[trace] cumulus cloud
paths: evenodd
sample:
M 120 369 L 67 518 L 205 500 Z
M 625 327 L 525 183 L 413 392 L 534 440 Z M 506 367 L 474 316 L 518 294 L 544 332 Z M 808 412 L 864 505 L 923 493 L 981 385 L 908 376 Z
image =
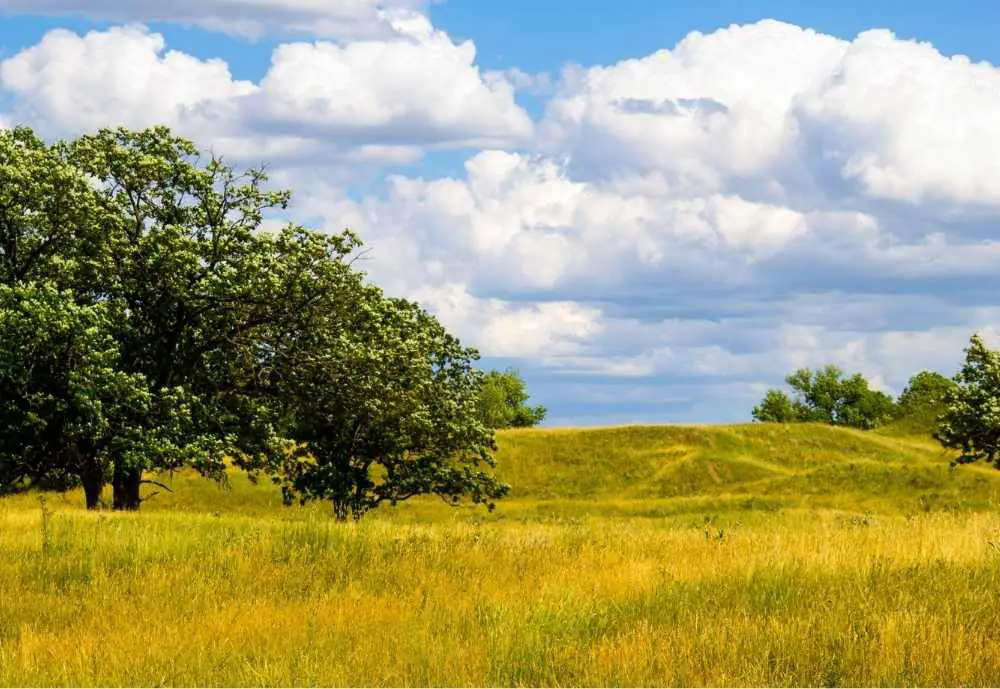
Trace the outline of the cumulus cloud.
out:
M 201 60 L 177 51 L 166 51 L 163 36 L 137 26 L 112 28 L 103 32 L 94 31 L 82 36 L 63 29 L 51 30 L 38 44 L 0 62 L 0 86 L 18 96 L 18 106 L 36 126 L 40 120 L 54 126 L 75 129 L 92 129 L 119 122 L 139 128 L 160 123 L 184 126 L 192 122 L 205 122 L 222 115 L 234 99 L 257 90 L 251 82 L 233 80 L 226 63 L 220 60 Z
M 396 22 L 403 38 L 359 41 L 343 46 L 323 42 L 282 44 L 274 51 L 271 68 L 259 84 L 232 79 L 226 62 L 216 59 L 204 60 L 166 48 L 164 37 L 141 26 L 117 27 L 80 36 L 65 30 L 52 30 L 36 45 L 0 62 L 0 85 L 18 97 L 19 116 L 52 133 L 73 133 L 111 124 L 141 127 L 162 123 L 230 153 L 271 160 L 338 158 L 347 164 L 361 160 L 392 164 L 409 163 L 419 157 L 422 147 L 512 143 L 530 135 L 530 118 L 514 103 L 512 87 L 504 80 L 482 76 L 475 64 L 475 46 L 467 41 L 457 45 L 422 18 Z
M 296 190 L 295 218 L 333 230 L 357 228 L 372 251 L 361 265 L 388 291 L 417 299 L 439 315 L 448 327 L 494 360 L 518 362 L 543 403 L 572 410 L 564 419 L 592 418 L 604 404 L 615 419 L 634 420 L 624 405 L 645 416 L 681 420 L 746 418 L 755 399 L 794 368 L 835 363 L 897 393 L 921 367 L 953 372 L 972 331 L 996 332 L 1000 202 L 996 184 L 1000 143 L 993 124 L 1000 114 L 1000 70 L 874 30 L 847 41 L 771 20 L 688 37 L 674 47 L 612 65 L 568 68 L 555 83 L 519 72 L 483 73 L 476 66 L 474 44 L 454 42 L 418 14 L 387 16 L 393 37 L 346 42 L 290 42 L 275 50 L 269 72 L 259 83 L 233 81 L 224 63 L 168 52 L 162 38 L 136 26 L 79 36 L 59 31 L 0 65 L 3 87 L 19 96 L 12 112 L 67 128 L 90 127 L 121 115 L 134 125 L 163 120 L 199 134 L 200 141 L 278 161 L 277 181 Z M 476 147 L 455 175 L 391 174 L 379 194 L 352 198 L 339 179 L 288 165 L 288 161 L 409 163 L 429 147 Z M 533 124 L 514 101 L 514 90 L 552 91 L 539 122 Z
M 1000 115 L 1000 69 L 985 63 L 973 64 L 964 56 L 944 57 L 929 44 L 900 40 L 884 29 L 869 31 L 848 42 L 770 19 L 752 25 L 731 27 L 708 35 L 694 32 L 672 49 L 605 67 L 567 70 L 540 126 L 541 143 L 546 149 L 572 154 L 578 174 L 597 177 L 635 170 L 654 171 L 679 189 L 716 190 L 752 177 L 757 193 L 781 196 L 788 186 L 816 185 L 828 192 L 855 191 L 864 197 L 914 203 L 930 201 L 964 204 L 1000 205 L 1000 191 L 989 180 L 998 172 L 994 152 L 1000 145 L 1000 135 L 992 124 Z M 828 189 L 831 176 L 848 189 Z
M 456 45 L 443 31 L 435 30 L 427 19 L 420 18 L 395 23 L 404 39 L 389 41 L 356 41 L 343 46 L 327 42 L 283 44 L 275 50 L 269 72 L 260 85 L 260 93 L 247 103 L 246 116 L 253 127 L 306 130 L 316 135 L 389 143 L 404 141 L 432 144 L 446 142 L 466 146 L 496 146 L 527 139 L 533 126 L 526 113 L 514 103 L 513 86 L 499 75 L 483 76 L 475 64 L 475 45 L 469 40 Z
M 399 20 L 417 17 L 430 2 L 426 0 L 172 0 L 166 3 L 159 0 L 0 0 L 0 9 L 12 13 L 44 14 L 86 17 L 92 19 L 128 22 L 173 22 L 254 39 L 273 31 L 307 33 L 323 37 L 344 39 L 381 38 L 394 34 Z
M 571 153 L 577 172 L 593 178 L 623 171 L 656 171 L 674 185 L 699 190 L 718 190 L 726 176 L 759 175 L 784 159 L 796 132 L 787 117 L 795 97 L 831 72 L 844 54 L 846 42 L 771 20 L 758 24 L 721 30 L 709 35 L 693 32 L 672 50 L 662 50 L 646 57 L 589 69 L 568 68 L 541 124 L 541 145 L 548 150 Z
M 802 93 L 794 112 L 811 142 L 829 163 L 836 166 L 844 179 L 856 183 L 866 196 L 912 203 L 939 202 L 1000 206 L 1000 189 L 991 181 L 1000 169 L 995 153 L 1000 147 L 1000 133 L 994 125 L 1000 115 L 1000 70 L 986 63 L 973 64 L 964 56 L 944 57 L 931 44 L 897 40 L 889 30 L 863 32 L 848 48 L 833 70 L 823 79 Z
M 421 242 L 429 254 L 445 247 L 451 258 L 462 257 L 465 267 L 458 274 L 483 290 L 523 290 L 537 292 L 556 289 L 610 288 L 644 275 L 646 281 L 701 282 L 714 273 L 731 281 L 752 262 L 765 259 L 808 232 L 808 217 L 788 208 L 750 201 L 735 195 L 714 194 L 698 198 L 680 198 L 639 193 L 622 193 L 604 186 L 571 180 L 559 161 L 499 151 L 485 151 L 466 161 L 466 178 L 427 180 L 393 176 L 387 198 L 376 208 L 380 222 L 419 229 Z

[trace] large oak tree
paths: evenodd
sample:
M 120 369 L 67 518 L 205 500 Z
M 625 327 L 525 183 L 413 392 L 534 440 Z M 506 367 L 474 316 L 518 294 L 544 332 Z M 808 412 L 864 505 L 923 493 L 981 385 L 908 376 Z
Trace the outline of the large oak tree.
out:
M 292 225 L 275 234 L 260 231 L 266 213 L 287 206 L 289 192 L 266 190 L 263 169 L 238 172 L 214 156 L 202 157 L 192 143 L 160 127 L 141 131 L 109 130 L 48 146 L 24 128 L 0 134 L 0 332 L 0 383 L 6 395 L 0 414 L 0 489 L 14 490 L 34 482 L 85 483 L 88 506 L 98 506 L 102 486 L 111 482 L 115 509 L 138 509 L 146 472 L 187 467 L 223 480 L 228 459 L 254 476 L 268 472 L 290 497 L 330 499 L 339 518 L 422 493 L 489 503 L 507 491 L 491 474 L 493 433 L 477 420 L 475 404 L 483 378 L 471 365 L 476 352 L 464 348 L 422 309 L 405 301 L 387 298 L 353 269 L 349 258 L 360 244 L 354 234 L 325 235 Z

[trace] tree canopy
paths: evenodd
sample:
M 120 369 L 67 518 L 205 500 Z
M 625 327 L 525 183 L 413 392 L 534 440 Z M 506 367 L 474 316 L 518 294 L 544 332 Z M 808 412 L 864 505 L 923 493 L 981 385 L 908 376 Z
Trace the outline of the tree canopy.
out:
M 923 370 L 912 376 L 898 399 L 894 419 L 894 427 L 907 432 L 932 434 L 936 429 L 938 421 L 946 410 L 946 400 L 948 395 L 956 386 L 956 382 L 937 372 Z
M 529 397 L 524 379 L 516 369 L 508 369 L 504 371 L 490 371 L 485 376 L 477 404 L 478 412 L 483 423 L 492 428 L 527 427 L 536 426 L 544 420 L 547 410 L 543 405 L 531 406 L 527 404 Z
M 983 460 L 1000 468 L 1000 353 L 987 347 L 980 336 L 974 335 L 965 351 L 965 360 L 955 379 L 955 385 L 946 391 L 944 399 L 945 409 L 934 436 L 946 448 L 959 451 L 958 457 L 954 461 L 958 464 L 969 463 Z

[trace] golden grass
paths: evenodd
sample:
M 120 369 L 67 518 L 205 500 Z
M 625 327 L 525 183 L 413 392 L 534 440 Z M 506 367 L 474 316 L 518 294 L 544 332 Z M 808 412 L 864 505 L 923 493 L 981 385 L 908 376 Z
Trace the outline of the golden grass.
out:
M 0 502 L 0 686 L 537 685 L 910 685 L 989 686 L 1000 681 L 1000 604 L 1000 514 L 996 510 L 994 475 L 982 470 L 947 473 L 947 464 L 923 441 L 836 432 L 729 427 L 652 430 L 540 431 L 503 434 L 502 471 L 522 476 L 521 493 L 491 516 L 424 500 L 350 524 L 332 523 L 324 506 L 281 510 L 272 489 L 237 480 L 229 493 L 186 476 L 175 479 L 176 495 L 158 496 L 137 515 L 86 513 L 78 495 L 48 496 L 45 509 L 32 494 Z M 907 465 L 928 483 L 883 486 L 885 476 L 903 481 Z M 830 497 L 816 485 L 796 495 L 809 482 L 843 486 L 843 495 Z M 689 488 L 669 494 L 668 476 L 687 478 Z M 942 501 L 920 503 L 915 496 L 934 492 Z M 586 472 L 605 477 L 597 485 Z

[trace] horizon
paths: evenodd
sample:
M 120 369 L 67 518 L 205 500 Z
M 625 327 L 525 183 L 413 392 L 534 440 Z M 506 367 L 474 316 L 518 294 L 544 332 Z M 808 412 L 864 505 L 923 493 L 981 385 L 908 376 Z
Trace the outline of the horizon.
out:
M 168 6 L 146 0 L 0 0 L 0 126 L 25 123 L 47 138 L 74 136 L 101 126 L 162 124 L 242 166 L 268 163 L 273 186 L 293 189 L 292 206 L 281 218 L 323 230 L 355 229 L 370 251 L 362 268 L 390 294 L 419 301 L 466 344 L 482 351 L 482 368 L 518 368 L 532 400 L 549 408 L 544 428 L 749 424 L 751 407 L 792 370 L 834 363 L 895 395 L 921 368 L 953 375 L 971 334 L 1000 339 L 995 225 L 1000 218 L 1000 133 L 1000 48 L 990 30 L 1000 24 L 1000 5 L 975 2 L 845 2 L 831 8 L 779 0 L 744 3 L 726 0 L 685 7 L 639 0 L 621 0 L 612 11 L 594 1 L 493 4 L 465 0 L 308 3 L 301 0 L 213 0 Z

